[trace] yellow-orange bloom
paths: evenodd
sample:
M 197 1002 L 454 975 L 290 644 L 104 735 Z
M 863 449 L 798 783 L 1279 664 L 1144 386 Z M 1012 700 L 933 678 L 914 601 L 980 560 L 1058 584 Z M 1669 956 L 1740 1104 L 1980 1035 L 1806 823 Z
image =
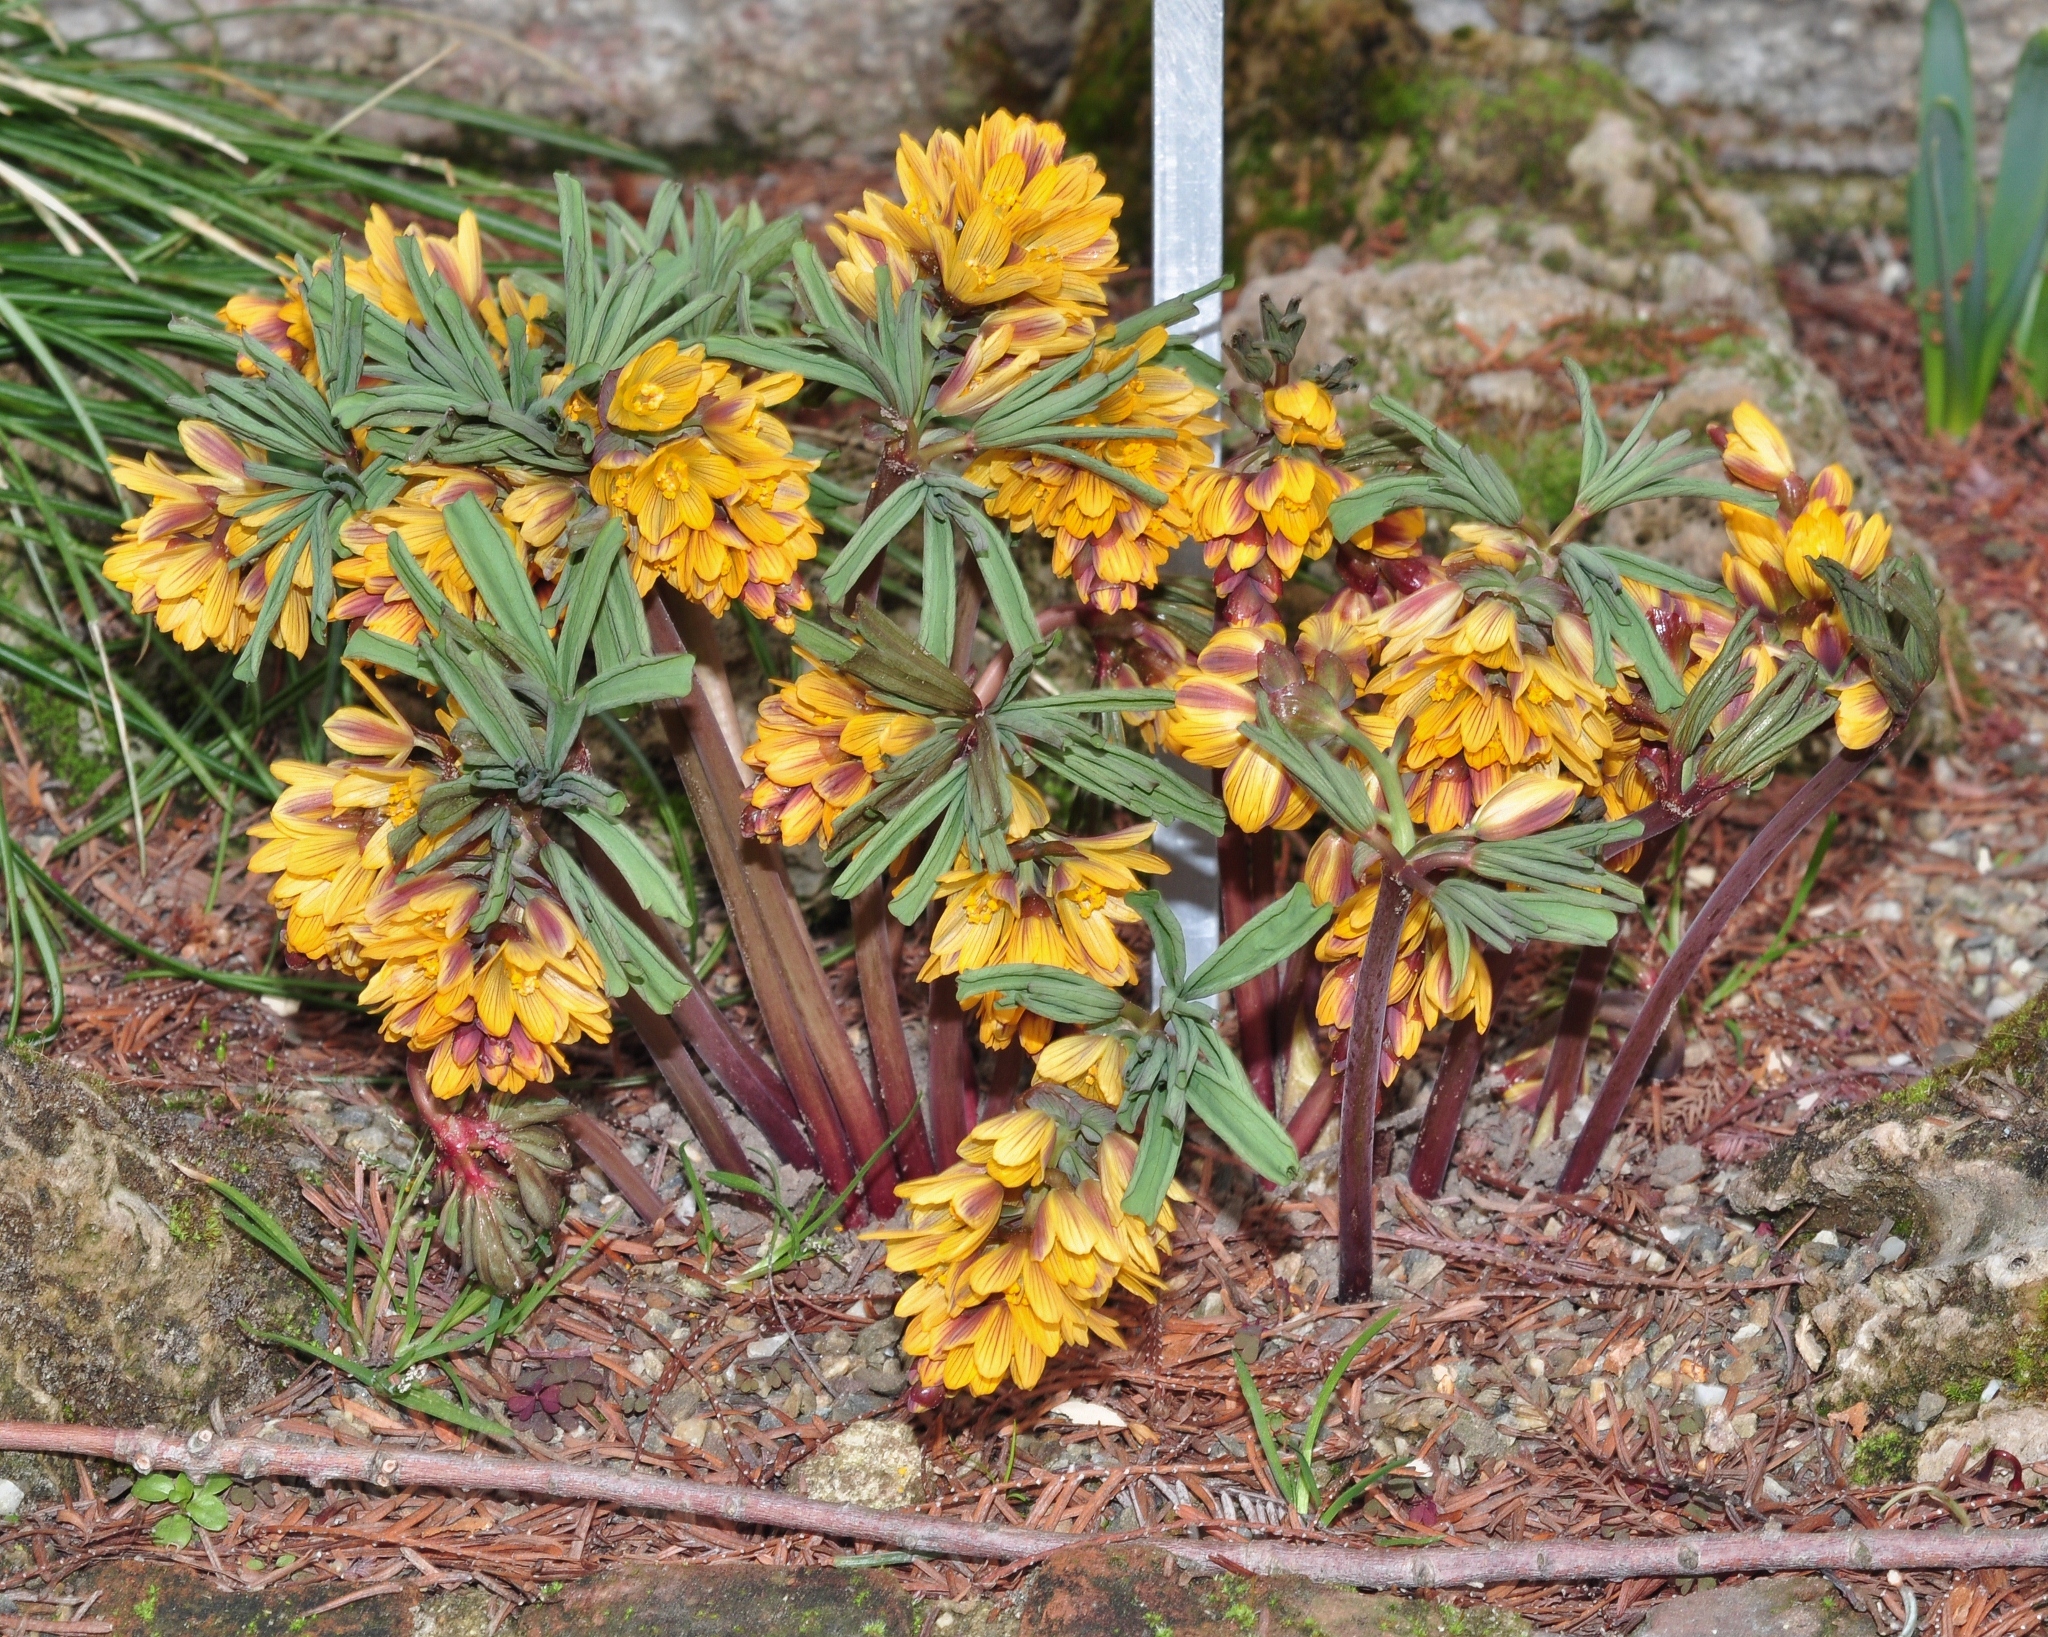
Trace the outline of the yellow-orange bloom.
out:
M 879 706 L 854 679 L 819 665 L 793 681 L 776 682 L 776 693 L 760 705 L 755 739 L 744 751 L 744 760 L 763 774 L 754 784 L 741 826 L 748 835 L 778 835 L 786 846 L 800 845 L 815 833 L 830 843 L 838 817 L 868 794 L 889 757 L 898 755 L 929 737 L 935 729 L 924 718 Z
M 922 147 L 905 135 L 895 160 L 902 202 L 869 191 L 859 211 L 843 213 L 829 232 L 843 254 L 833 273 L 846 297 L 871 317 L 876 309 L 876 272 L 886 267 L 894 294 L 925 277 L 953 309 L 1049 306 L 1071 315 L 1099 314 L 1105 307 L 1104 277 L 1119 270 L 1114 222 L 1122 200 L 1103 192 L 1104 180 L 1090 156 L 1064 157 L 1065 134 L 1051 123 L 998 111 L 962 134 L 938 130 Z
M 1269 430 L 1284 445 L 1336 450 L 1342 448 L 1346 439 L 1337 424 L 1336 405 L 1327 390 L 1315 381 L 1303 379 L 1264 391 L 1263 405 Z
M 475 880 L 444 870 L 405 883 L 388 885 L 370 898 L 355 936 L 365 959 L 382 962 L 361 993 L 364 1007 L 383 1014 L 383 1038 L 429 1055 L 427 1079 L 436 1097 L 454 1098 L 485 1084 L 509 1094 L 553 1079 L 556 1069 L 568 1067 L 561 1048 L 585 1038 L 602 1043 L 610 1038 L 610 1013 L 600 958 L 561 903 L 543 891 L 524 897 L 517 923 L 501 922 L 513 934 L 500 940 L 469 930 L 483 895 Z
M 347 286 L 393 317 L 405 323 L 421 323 L 424 317 L 407 278 L 398 245 L 400 236 L 382 205 L 373 205 L 363 230 L 369 253 L 366 258 L 344 257 Z M 453 239 L 423 232 L 416 222 L 403 231 L 419 244 L 425 268 L 453 290 L 468 310 L 476 313 L 488 296 L 478 225 L 473 211 L 462 212 Z
M 1213 636 L 1198 658 L 1177 680 L 1175 705 L 1165 716 L 1161 734 L 1167 748 L 1198 765 L 1225 769 L 1222 795 L 1233 822 L 1246 831 L 1299 828 L 1317 811 L 1311 798 L 1273 758 L 1256 746 L 1240 730 L 1259 715 L 1257 683 L 1261 655 L 1282 641 L 1278 624 L 1225 627 Z
M 275 295 L 256 291 L 237 293 L 219 309 L 216 315 L 228 333 L 248 336 L 282 359 L 288 366 L 312 377 L 315 372 L 315 337 L 298 278 L 294 274 L 280 278 L 280 290 Z M 261 366 L 246 354 L 237 356 L 237 370 L 246 375 L 261 374 Z
M 809 475 L 817 463 L 796 458 L 789 429 L 768 410 L 801 389 L 801 378 L 785 371 L 742 383 L 723 362 L 705 360 L 701 346 L 681 350 L 660 342 L 623 369 L 602 408 L 607 427 L 590 480 L 591 497 L 627 522 L 629 560 L 643 596 L 662 577 L 718 615 L 737 599 L 755 616 L 789 632 L 811 598 L 797 577 L 799 564 L 814 557 L 822 527 L 809 511 Z M 652 449 L 625 434 L 673 435 Z
M 1174 496 L 1186 474 L 1209 457 L 1204 438 L 1221 427 L 1203 414 L 1216 399 L 1176 369 L 1141 362 L 1133 375 L 1077 423 L 1102 425 L 1106 434 L 1122 427 L 1175 430 L 1174 439 L 1104 437 L 1074 445 L 1076 450 L 1168 495 L 1158 506 L 1088 466 L 1053 453 L 995 449 L 971 464 L 967 477 L 992 489 L 985 508 L 1019 532 L 1030 527 L 1052 542 L 1054 572 L 1072 579 L 1082 599 L 1107 614 L 1135 607 L 1141 591 L 1156 586 L 1158 571 L 1187 530 L 1189 519 Z M 1155 327 L 1129 346 L 1099 345 L 1082 376 L 1105 373 L 1135 358 L 1149 362 L 1165 345 L 1166 331 Z
M 1061 1085 L 1083 1097 L 1113 1108 L 1120 1106 L 1124 1093 L 1123 1070 L 1128 1051 L 1125 1042 L 1115 1035 L 1090 1033 L 1065 1037 L 1052 1041 L 1038 1055 L 1034 1068 L 1036 1081 Z
M 1724 466 L 1733 481 L 1773 493 L 1797 475 L 1789 445 L 1773 422 L 1753 403 L 1746 400 L 1736 406 L 1731 415 L 1733 425 L 1723 450 Z
M 239 568 L 236 561 L 257 544 L 260 528 L 278 506 L 280 492 L 248 475 L 247 464 L 263 455 L 239 444 L 213 423 L 190 419 L 179 424 L 180 443 L 199 471 L 175 472 L 153 451 L 140 462 L 114 456 L 111 469 L 122 486 L 151 499 L 144 513 L 123 523 L 103 563 L 108 578 L 129 597 L 136 613 L 153 617 L 156 625 L 189 651 L 209 644 L 238 653 L 253 632 L 271 574 L 278 572 L 296 537 L 287 535 L 258 561 Z M 302 657 L 310 634 L 311 562 L 300 552 L 292 584 L 271 634 L 271 643 Z
M 1119 1132 L 1105 1136 L 1093 1157 L 1095 1171 L 1077 1185 L 1047 1159 L 1066 1140 L 1058 1123 L 1037 1109 L 1023 1109 L 978 1126 L 961 1148 L 964 1162 L 935 1177 L 897 1186 L 910 1215 L 909 1227 L 877 1229 L 862 1236 L 884 1243 L 890 1268 L 919 1276 L 897 1302 L 896 1313 L 908 1320 L 902 1348 L 920 1364 L 920 1381 L 986 1396 L 1008 1380 L 1027 1390 L 1037 1384 L 1047 1361 L 1065 1346 L 1081 1346 L 1093 1339 L 1120 1346 L 1120 1331 L 1104 1305 L 1119 1287 L 1151 1302 L 1161 1284 L 1161 1254 L 1176 1223 L 1170 1203 L 1149 1224 L 1122 1208 L 1136 1160 L 1136 1143 Z M 1175 1184 L 1168 1199 L 1190 1197 Z
M 330 616 L 409 645 L 425 627 L 425 619 L 398 578 L 391 561 L 388 537 L 396 532 L 407 551 L 457 613 L 474 618 L 481 613 L 481 600 L 448 532 L 445 509 L 467 494 L 474 497 L 488 510 L 496 509 L 501 491 L 488 474 L 473 468 L 424 465 L 404 469 L 413 479 L 395 503 L 353 516 L 342 527 L 341 538 L 357 554 L 338 561 L 333 568 L 338 593 Z
M 1335 541 L 1327 516 L 1332 501 L 1360 485 L 1356 476 L 1298 455 L 1283 453 L 1252 475 L 1212 467 L 1192 473 L 1183 488 L 1192 537 L 1203 545 L 1205 564 L 1213 570 L 1228 623 L 1253 625 L 1270 617 L 1284 584 L 1304 561 L 1323 557 Z
M 1381 1082 L 1388 1085 L 1418 1048 L 1426 1031 L 1442 1019 L 1472 1017 L 1482 1033 L 1490 1023 L 1493 989 L 1485 957 L 1476 947 L 1469 951 L 1463 978 L 1456 977 L 1447 932 L 1427 899 L 1416 899 L 1404 920 L 1388 998 L 1380 1064 Z M 1348 839 L 1331 831 L 1312 848 L 1303 875 L 1316 902 L 1338 904 L 1332 923 L 1316 944 L 1315 954 L 1327 967 L 1318 996 L 1317 1022 L 1346 1032 L 1353 1027 L 1361 960 L 1378 900 L 1380 872 L 1376 858 L 1361 877 L 1354 874 L 1354 847 Z
M 963 864 L 940 877 L 938 891 L 944 902 L 919 981 L 1014 962 L 1048 965 L 1083 973 L 1115 988 L 1135 982 L 1138 967 L 1116 930 L 1141 919 L 1124 897 L 1142 885 L 1141 874 L 1164 873 L 1168 864 L 1146 848 L 1155 827 L 1150 822 L 1098 837 L 1044 842 L 1012 873 L 982 872 Z M 998 1007 L 992 994 L 971 1003 L 980 1020 L 980 1039 L 993 1050 L 1021 1037 L 1027 1051 L 1037 1054 L 1051 1038 L 1053 1022 L 1018 1007 Z
M 1874 681 L 1863 679 L 1840 690 L 1834 725 L 1841 743 L 1846 750 L 1865 749 L 1878 742 L 1893 722 L 1893 711 Z

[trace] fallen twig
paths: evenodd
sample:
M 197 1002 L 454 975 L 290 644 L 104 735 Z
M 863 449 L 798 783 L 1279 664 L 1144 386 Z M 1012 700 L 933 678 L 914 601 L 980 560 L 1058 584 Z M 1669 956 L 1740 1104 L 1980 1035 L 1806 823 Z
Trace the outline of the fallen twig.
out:
M 287 1476 L 320 1484 L 359 1483 L 381 1490 L 409 1487 L 545 1495 L 722 1519 L 731 1523 L 841 1538 L 939 1556 L 1025 1563 L 1078 1543 L 1074 1535 L 813 1501 L 792 1495 L 558 1462 L 389 1448 L 291 1445 L 198 1432 L 185 1439 L 153 1430 L 0 1421 L 0 1450 L 110 1459 L 144 1471 L 233 1472 L 246 1482 Z M 1606 1581 L 1798 1571 L 1966 1570 L 2048 1566 L 2048 1529 L 1850 1529 L 1817 1534 L 1692 1534 L 1652 1540 L 1559 1540 L 1484 1547 L 1374 1548 L 1215 1538 L 1152 1537 L 1151 1543 L 1185 1560 L 1256 1573 L 1291 1573 L 1334 1584 L 1405 1589 L 1518 1582 Z

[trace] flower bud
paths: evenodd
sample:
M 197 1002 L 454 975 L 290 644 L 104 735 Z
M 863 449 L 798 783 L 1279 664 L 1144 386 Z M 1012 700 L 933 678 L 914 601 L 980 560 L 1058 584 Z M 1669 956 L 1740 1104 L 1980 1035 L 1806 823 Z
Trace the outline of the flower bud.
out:
M 1573 780 L 1533 772 L 1519 775 L 1501 787 L 1481 805 L 1473 819 L 1473 829 L 1483 841 L 1505 841 L 1519 839 L 1553 827 L 1568 817 L 1579 799 L 1582 787 Z

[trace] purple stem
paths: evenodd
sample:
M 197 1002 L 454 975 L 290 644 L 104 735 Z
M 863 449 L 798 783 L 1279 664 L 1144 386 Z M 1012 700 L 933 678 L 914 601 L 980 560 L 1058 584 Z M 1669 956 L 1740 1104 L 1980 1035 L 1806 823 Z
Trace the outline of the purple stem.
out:
M 1339 1244 L 1338 1299 L 1343 1302 L 1365 1301 L 1370 1297 L 1373 1268 L 1374 1159 L 1373 1144 L 1380 1088 L 1379 1067 L 1385 1033 L 1387 1005 L 1402 930 L 1412 898 L 1407 883 L 1390 871 L 1383 876 L 1356 983 L 1340 1107 L 1338 1228 Z
M 1841 751 L 1803 786 L 1760 830 L 1730 872 L 1718 884 L 1656 979 L 1618 1052 L 1557 1187 L 1560 1194 L 1580 1192 L 1589 1181 L 1633 1091 L 1659 1043 L 1680 996 L 1734 914 L 1803 831 L 1861 774 L 1888 740 L 1860 751 Z
M 1536 1111 L 1539 1127 L 1545 1110 L 1550 1110 L 1553 1131 L 1577 1098 L 1582 1085 L 1590 1029 L 1596 1020 L 1602 994 L 1618 943 L 1618 937 L 1604 945 L 1581 948 L 1560 1017 Z M 1657 865 L 1669 845 L 1671 831 L 1665 829 L 1642 843 L 1640 855 L 1626 874 L 1639 885 Z
M 1434 1199 L 1441 1190 L 1450 1165 L 1454 1145 L 1480 1060 L 1480 1036 L 1475 1019 L 1470 1014 L 1454 1022 L 1410 1166 L 1409 1181 L 1412 1190 L 1423 1199 Z M 1484 959 L 1475 949 L 1472 959 Z

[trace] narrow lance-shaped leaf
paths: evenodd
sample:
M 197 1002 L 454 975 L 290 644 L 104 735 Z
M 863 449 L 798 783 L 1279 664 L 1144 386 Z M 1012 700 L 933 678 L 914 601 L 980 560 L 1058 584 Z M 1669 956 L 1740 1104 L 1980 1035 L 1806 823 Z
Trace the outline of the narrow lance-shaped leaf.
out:
M 1331 921 L 1334 911 L 1330 904 L 1316 905 L 1305 883 L 1296 883 L 1290 891 L 1246 922 L 1191 973 L 1181 987 L 1184 994 L 1199 999 L 1238 987 L 1287 958 Z
M 1093 978 L 1061 968 L 1027 963 L 1007 963 L 960 973 L 956 981 L 957 996 L 964 1002 L 992 994 L 999 1006 L 1020 1006 L 1056 1022 L 1088 1027 L 1106 1024 L 1121 1015 L 1125 1002 L 1122 994 Z

